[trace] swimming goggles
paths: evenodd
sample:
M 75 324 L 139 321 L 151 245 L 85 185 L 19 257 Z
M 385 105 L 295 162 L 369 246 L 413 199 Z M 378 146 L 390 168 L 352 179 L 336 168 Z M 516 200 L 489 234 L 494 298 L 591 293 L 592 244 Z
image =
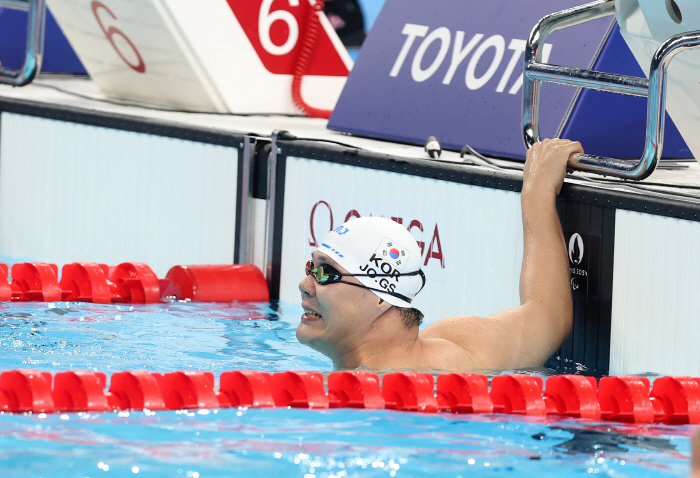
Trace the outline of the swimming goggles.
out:
M 341 280 L 341 278 L 346 276 L 355 277 L 359 276 L 374 277 L 395 277 L 391 274 L 345 274 L 341 273 L 336 269 L 328 264 L 324 264 L 316 267 L 313 261 L 308 261 L 306 265 L 306 272 L 307 276 L 313 276 L 320 285 L 324 285 L 336 283 L 342 283 L 366 289 L 391 295 L 401 299 L 410 304 L 413 300 L 401 294 L 380 289 L 368 287 L 362 284 L 353 283 Z M 422 284 L 421 288 L 418 292 L 424 287 L 426 279 L 422 271 L 418 271 L 402 274 L 403 276 L 420 275 L 422 279 Z

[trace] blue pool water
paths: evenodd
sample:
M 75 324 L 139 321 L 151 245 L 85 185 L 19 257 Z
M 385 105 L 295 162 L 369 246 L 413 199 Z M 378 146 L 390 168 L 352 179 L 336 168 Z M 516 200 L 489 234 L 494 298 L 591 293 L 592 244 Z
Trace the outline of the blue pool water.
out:
M 0 469 L 5 477 L 180 476 L 194 478 L 233 476 L 327 478 L 339 477 L 506 476 L 570 477 L 588 474 L 628 477 L 687 477 L 691 427 L 642 426 L 495 415 L 422 414 L 376 410 L 225 409 L 192 411 L 0 415 Z M 7 304 L 0 308 L 0 369 L 33 368 L 55 372 L 70 369 L 92 369 L 111 373 L 122 370 L 143 369 L 159 372 L 197 368 L 218 373 L 231 369 L 284 370 L 332 370 L 330 361 L 298 343 L 293 334 L 302 309 L 289 303 L 274 311 L 266 305 L 172 303 L 144 306 L 122 306 L 73 303 L 41 304 Z
M 1 369 L 32 368 L 50 371 L 77 369 L 102 371 L 110 375 L 113 371 L 143 369 L 155 372 L 167 372 L 175 370 L 209 370 L 217 375 L 222 371 L 236 369 L 253 369 L 273 372 L 288 370 L 331 370 L 333 364 L 322 355 L 298 343 L 295 337 L 295 328 L 302 310 L 289 304 L 287 314 L 276 312 L 263 304 L 210 304 L 177 302 L 143 306 L 72 303 L 32 303 L 0 305 L 0 350 L 2 354 Z

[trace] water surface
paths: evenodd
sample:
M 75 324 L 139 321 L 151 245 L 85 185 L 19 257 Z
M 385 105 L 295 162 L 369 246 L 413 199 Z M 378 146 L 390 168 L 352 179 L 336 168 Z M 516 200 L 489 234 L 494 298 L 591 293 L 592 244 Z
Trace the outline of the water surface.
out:
M 637 426 L 576 420 L 489 415 L 424 414 L 378 410 L 223 409 L 215 410 L 51 414 L 0 414 L 0 468 L 3 476 L 24 477 L 169 476 L 194 478 L 235 476 L 325 478 L 356 477 L 521 477 L 577 477 L 592 473 L 616 477 L 687 477 L 691 427 Z M 217 376 L 224 370 L 251 369 L 268 371 L 301 370 L 331 371 L 331 361 L 297 342 L 294 332 L 302 311 L 298 305 L 284 304 L 274 309 L 265 304 L 218 304 L 173 303 L 142 306 L 63 303 L 3 304 L 0 308 L 0 369 L 32 368 L 53 372 L 71 369 L 89 369 L 111 373 L 122 370 L 144 369 L 156 372 L 197 369 L 213 371 Z

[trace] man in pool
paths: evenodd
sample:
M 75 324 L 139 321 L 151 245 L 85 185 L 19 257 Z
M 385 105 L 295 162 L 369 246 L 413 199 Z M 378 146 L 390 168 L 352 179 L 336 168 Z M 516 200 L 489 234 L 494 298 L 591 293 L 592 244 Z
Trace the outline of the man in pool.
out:
M 542 365 L 570 334 L 573 322 L 573 304 L 570 286 L 570 274 L 565 240 L 554 203 L 565 178 L 568 158 L 573 154 L 584 152 L 579 142 L 556 139 L 535 144 L 527 153 L 521 197 L 524 238 L 524 251 L 520 282 L 521 305 L 486 317 L 463 315 L 442 319 L 419 331 L 423 314 L 412 306 L 412 300 L 425 284 L 421 266 L 420 250 L 414 238 L 404 227 L 388 219 L 371 217 L 353 219 L 328 234 L 307 265 L 307 275 L 299 284 L 304 312 L 296 332 L 298 340 L 329 357 L 337 369 L 364 367 L 375 369 L 437 369 L 453 371 L 467 371 L 477 369 L 509 369 Z

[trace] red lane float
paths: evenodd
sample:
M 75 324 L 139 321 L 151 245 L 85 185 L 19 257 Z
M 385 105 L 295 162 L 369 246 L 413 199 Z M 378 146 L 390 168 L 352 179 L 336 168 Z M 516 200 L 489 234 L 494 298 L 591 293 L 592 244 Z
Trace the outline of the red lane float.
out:
M 160 284 L 156 275 L 149 266 L 143 263 L 135 262 L 129 263 L 122 263 L 109 271 L 109 280 L 114 284 L 116 291 L 113 292 L 113 302 L 136 303 L 146 304 L 159 302 L 161 297 L 160 292 Z
M 13 370 L 0 373 L 0 411 L 50 413 L 54 412 L 54 403 L 51 391 L 52 378 L 50 373 L 33 370 Z
M 544 394 L 544 398 L 548 413 L 575 418 L 601 419 L 601 408 L 597 398 L 597 382 L 595 378 L 576 375 L 560 375 L 547 378 Z
M 276 406 L 280 407 L 309 408 L 329 408 L 329 400 L 324 389 L 324 378 L 322 374 L 317 372 L 305 372 L 289 371 L 287 372 L 279 372 L 272 375 L 270 382 L 273 397 Z
M 0 302 L 11 301 L 13 298 L 13 292 L 8 279 L 9 274 L 9 270 L 7 264 L 0 264 Z
M 73 263 L 64 265 L 62 272 L 60 284 L 62 291 L 62 300 L 69 301 L 76 301 L 98 303 L 106 304 L 111 303 L 113 298 L 108 279 L 109 268 L 106 264 L 86 263 Z
M 163 293 L 164 297 L 173 296 L 181 300 L 190 300 L 200 302 L 225 302 L 236 301 L 269 302 L 269 293 L 267 283 L 262 273 L 254 264 L 240 264 L 238 265 L 202 265 L 176 266 L 170 269 L 166 276 L 167 285 Z
M 165 280 L 160 280 L 147 264 L 135 262 L 127 262 L 114 267 L 96 263 L 80 262 L 64 265 L 59 283 L 57 265 L 34 262 L 13 264 L 12 269 L 12 282 L 8 282 L 8 266 L 0 263 L 0 301 L 75 301 L 99 303 L 136 303 L 147 304 L 159 302 L 164 298 L 174 297 L 178 299 L 202 302 L 229 302 L 234 301 L 269 302 L 269 293 L 267 283 L 261 271 L 254 265 L 207 265 L 175 266 L 169 271 Z
M 192 371 L 179 371 L 164 374 L 166 375 L 154 374 L 160 386 L 162 391 L 165 408 L 170 410 L 189 409 L 212 408 L 219 408 L 221 404 L 214 389 L 214 376 L 212 372 Z
M 522 374 L 515 375 L 503 375 L 493 377 L 491 384 L 491 395 L 494 405 L 494 411 L 500 413 L 530 415 L 547 415 L 547 409 L 542 392 L 543 388 L 543 380 L 539 377 Z
M 401 372 L 397 373 L 389 373 L 384 375 L 382 383 L 382 391 L 386 404 L 386 409 L 391 409 L 411 411 L 434 412 L 438 412 L 438 402 L 433 392 L 434 379 L 432 374 L 413 372 Z
M 647 377 L 625 376 L 602 377 L 599 383 L 598 398 L 600 404 L 603 419 L 631 423 L 654 423 L 655 412 L 650 399 L 650 381 Z
M 331 408 L 350 408 L 381 409 L 385 408 L 386 403 L 381 391 L 379 377 L 375 374 L 359 371 L 345 371 L 341 372 L 333 372 L 328 375 L 328 390 L 329 404 Z
M 104 373 L 89 371 L 69 371 L 57 373 L 54 378 L 53 400 L 56 411 L 78 412 L 81 411 L 106 411 L 112 409 L 108 402 L 104 389 L 106 385 L 106 376 Z
M 140 370 L 136 371 L 127 371 L 115 373 L 111 376 L 109 393 L 107 395 L 108 402 L 113 409 L 120 410 L 165 410 L 166 408 L 159 382 L 155 375 L 147 371 Z
M 11 285 L 13 292 L 13 296 L 17 294 L 17 300 L 22 301 L 34 301 L 49 302 L 60 301 L 62 297 L 62 291 L 58 282 L 58 269 L 55 264 L 51 264 L 36 262 L 31 263 L 26 263 L 14 264 L 11 269 L 12 281 Z
M 494 405 L 489 393 L 489 388 L 488 377 L 476 374 L 465 374 L 452 373 L 439 375 L 437 381 L 437 400 L 441 411 L 449 411 L 455 413 L 493 413 L 494 409 Z
M 226 400 L 226 405 L 232 407 L 274 407 L 275 403 L 271 389 L 271 375 L 267 373 L 255 371 L 229 371 L 221 374 L 220 379 L 219 399 L 223 404 Z
M 650 395 L 655 414 L 655 421 L 670 424 L 700 424 L 700 379 L 680 376 L 680 377 L 665 376 L 656 379 Z
M 95 371 L 70 371 L 57 373 L 52 379 L 51 374 L 34 370 L 13 370 L 0 373 L 0 411 L 37 413 L 122 410 L 168 410 L 229 407 L 372 408 L 426 412 L 449 411 L 455 413 L 502 413 L 541 416 L 546 415 L 637 423 L 700 424 L 700 378 L 667 376 L 655 379 L 653 391 L 646 377 L 625 376 L 603 377 L 598 384 L 594 378 L 571 375 L 548 377 L 544 392 L 542 378 L 523 374 L 495 376 L 488 391 L 488 377 L 474 374 L 444 374 L 438 376 L 436 394 L 433 388 L 434 379 L 431 374 L 413 372 L 387 373 L 381 381 L 376 374 L 359 371 L 332 372 L 328 376 L 328 390 L 324 389 L 324 376 L 317 372 L 291 371 L 272 374 L 255 371 L 233 371 L 221 373 L 218 393 L 215 388 L 215 376 L 209 371 L 178 371 L 162 375 L 141 370 L 114 373 L 111 378 L 109 391 L 105 393 L 106 375 Z

